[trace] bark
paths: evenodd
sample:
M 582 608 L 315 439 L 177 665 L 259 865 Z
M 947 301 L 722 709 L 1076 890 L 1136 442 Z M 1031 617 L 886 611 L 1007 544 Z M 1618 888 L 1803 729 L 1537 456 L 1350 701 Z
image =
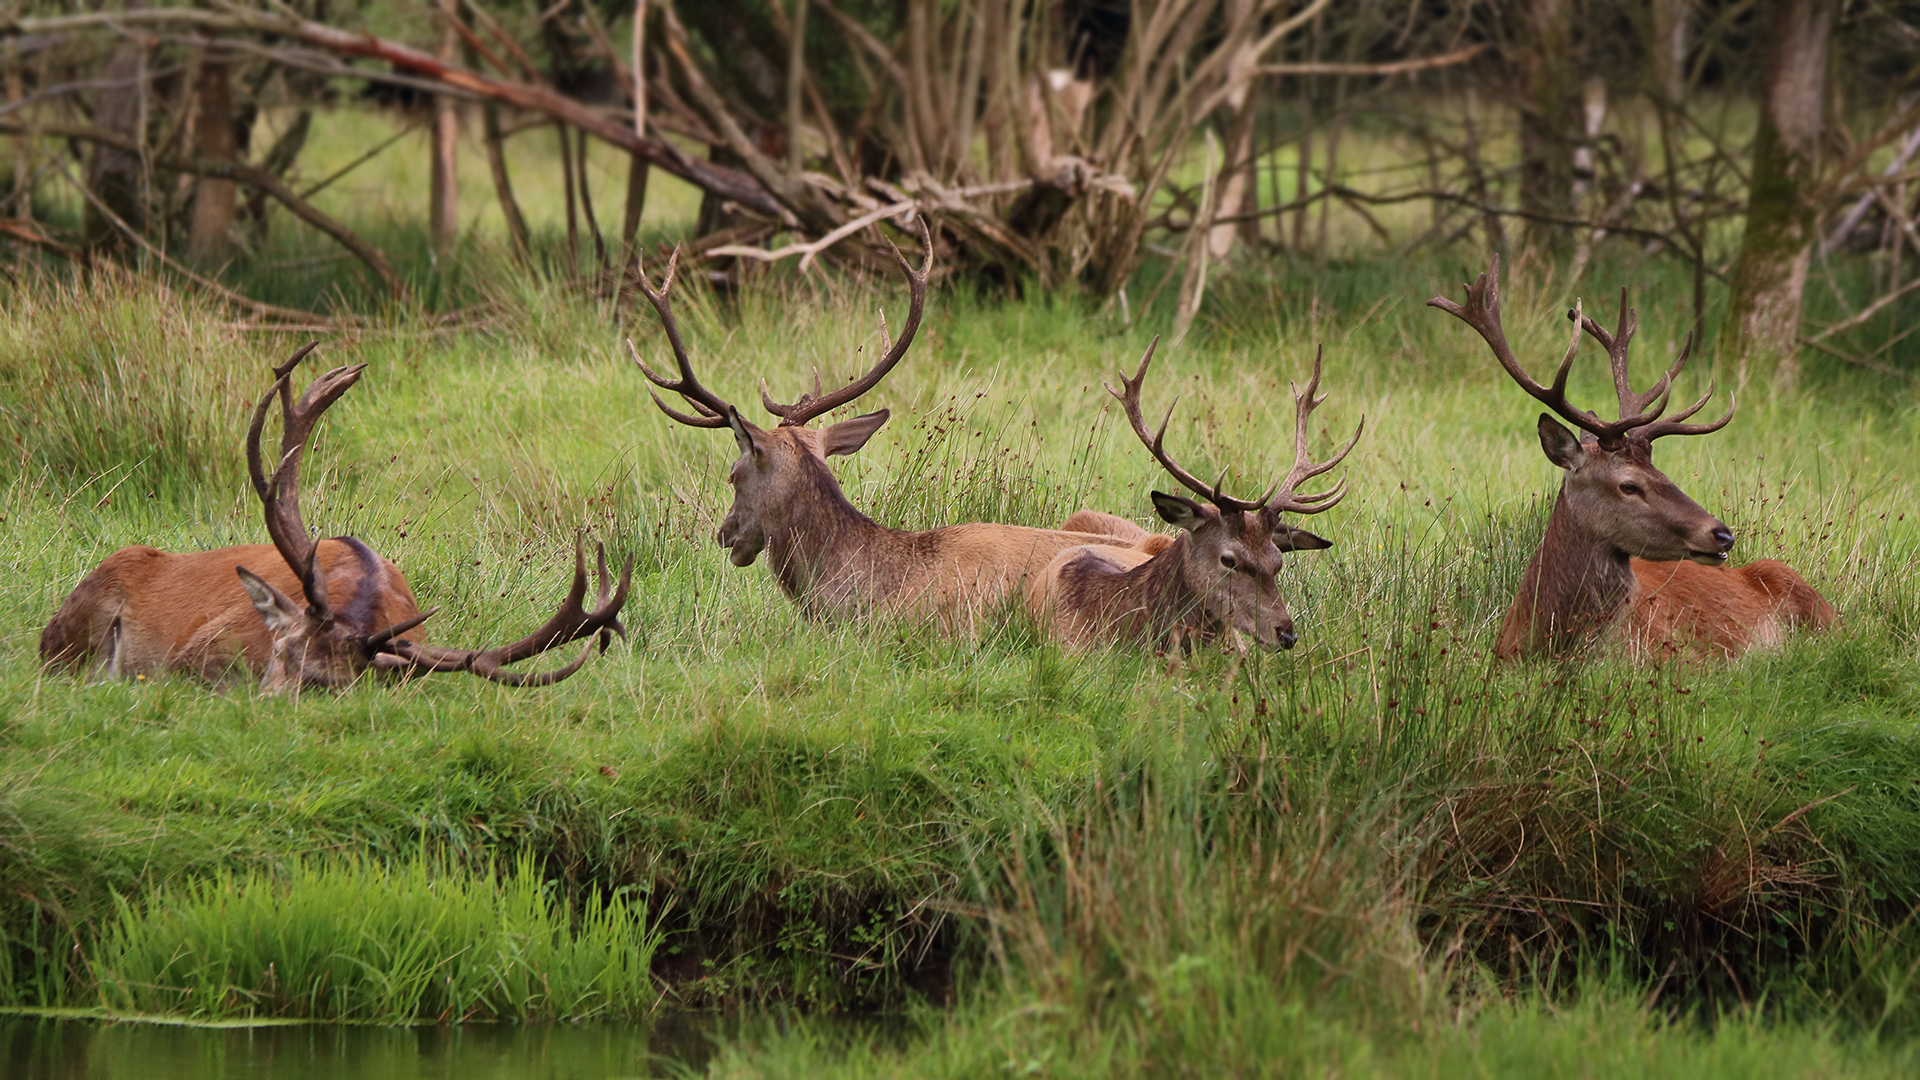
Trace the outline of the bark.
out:
M 230 88 L 231 69 L 223 58 L 210 52 L 202 63 L 196 93 L 196 141 L 199 157 L 204 161 L 220 163 L 235 161 L 237 148 L 233 124 Z M 234 223 L 237 185 L 230 179 L 204 175 L 196 181 L 189 241 L 189 261 L 203 268 L 218 266 L 227 259 L 229 233 Z
M 445 255 L 451 248 L 458 234 L 457 178 L 457 150 L 458 116 L 456 100 L 448 95 L 435 96 L 431 145 L 431 196 L 429 222 L 431 250 L 437 255 Z M 460 37 L 452 24 L 457 17 L 456 0 L 441 0 L 442 23 L 436 57 L 451 66 Z
M 1527 226 L 1527 242 L 1538 247 L 1555 247 L 1564 239 L 1560 227 L 1536 219 L 1573 217 L 1573 172 L 1572 149 L 1580 124 L 1580 73 L 1576 66 L 1573 0 L 1522 0 L 1516 7 L 1518 56 L 1513 59 L 1519 79 L 1520 204 L 1523 211 L 1535 217 Z
M 1650 0 L 1650 75 L 1655 88 L 1669 105 L 1678 105 L 1685 99 L 1688 82 L 1686 66 L 1690 37 L 1689 21 L 1694 0 Z
M 31 218 L 33 211 L 32 173 L 34 141 L 31 136 L 21 135 L 13 139 L 13 175 L 10 195 L 12 217 L 23 219 Z M 0 68 L 4 68 L 7 104 L 14 106 L 25 96 L 22 62 L 16 42 L 8 41 L 0 55 Z
M 512 190 L 506 159 L 498 105 L 489 102 L 483 108 L 483 138 L 491 177 L 516 257 L 524 261 L 530 258 L 530 239 L 526 222 Z
M 794 11 L 790 21 L 788 66 L 787 64 L 786 108 L 788 167 L 791 172 L 798 173 L 804 165 L 804 152 L 802 132 L 805 106 L 805 43 L 808 6 L 807 0 L 793 0 Z
M 620 240 L 624 251 L 631 251 L 637 249 L 637 234 L 644 210 L 650 168 L 646 160 L 638 155 L 633 155 L 630 160 L 623 221 Z
M 634 113 L 633 128 L 636 137 L 644 138 L 648 116 L 644 59 L 646 19 L 646 0 L 636 0 L 631 45 L 631 95 Z M 637 251 L 637 233 L 643 215 L 650 168 L 649 161 L 638 153 L 631 155 L 621 236 L 623 252 Z
M 1817 228 L 1817 207 L 1810 196 L 1818 181 L 1830 38 L 1838 0 L 1775 0 L 1769 34 L 1769 60 L 1756 135 L 1746 227 L 1732 275 L 1723 351 L 1737 361 L 1743 374 L 1750 359 L 1777 357 L 1779 378 L 1789 382 L 1796 378 L 1800 309 Z

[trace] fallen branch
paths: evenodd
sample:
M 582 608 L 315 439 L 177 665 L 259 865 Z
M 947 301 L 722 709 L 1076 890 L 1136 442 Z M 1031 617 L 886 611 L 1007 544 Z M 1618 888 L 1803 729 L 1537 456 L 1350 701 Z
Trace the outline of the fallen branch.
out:
M 15 240 L 59 255 L 84 267 L 91 267 L 91 257 L 84 251 L 70 247 L 48 236 L 37 228 L 35 223 L 29 219 L 17 218 L 0 219 L 0 234 Z
M 761 248 L 742 245 L 730 245 L 710 249 L 706 254 L 710 256 L 738 256 L 765 262 L 772 262 L 795 255 L 802 255 L 798 270 L 804 274 L 817 254 L 836 243 L 886 218 L 913 211 L 916 203 L 907 201 L 894 203 L 872 211 L 841 226 L 817 240 L 808 243 L 792 245 L 771 251 Z
M 1481 43 L 1441 55 L 1401 61 L 1377 63 L 1345 63 L 1333 62 L 1289 63 L 1260 65 L 1250 70 L 1257 76 L 1301 76 L 1316 75 L 1387 76 L 1425 71 L 1464 63 L 1488 49 L 1489 44 Z

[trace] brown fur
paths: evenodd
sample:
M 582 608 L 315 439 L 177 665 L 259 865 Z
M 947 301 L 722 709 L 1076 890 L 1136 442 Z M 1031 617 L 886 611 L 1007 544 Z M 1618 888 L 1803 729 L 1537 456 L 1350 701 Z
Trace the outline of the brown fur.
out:
M 819 429 L 786 426 L 763 430 L 743 422 L 736 434 L 743 451 L 729 473 L 736 497 L 717 537 L 737 566 L 751 565 L 763 550 L 782 589 L 809 612 L 829 617 L 870 613 L 934 615 L 953 631 L 970 629 L 981 614 L 1014 595 L 1063 549 L 1120 543 L 1114 536 L 988 523 L 961 524 L 917 532 L 889 528 L 871 520 L 848 501 L 827 464 L 827 455 L 855 452 L 887 416 L 879 413 Z
M 1059 553 L 1025 588 L 1029 612 L 1068 647 L 1081 647 L 1105 640 L 1131 641 L 1166 648 L 1213 637 L 1230 626 L 1269 647 L 1291 648 L 1295 640 L 1293 622 L 1276 584 L 1283 551 L 1325 548 L 1327 541 L 1282 523 L 1274 511 L 1222 511 L 1217 507 L 1155 492 L 1154 501 L 1163 518 L 1185 530 L 1170 538 L 1101 512 L 1079 511 L 1066 524 L 1102 528 L 1135 540 L 1130 547 L 1077 547 Z
M 110 678 L 166 671 L 190 672 L 217 683 L 229 680 L 242 666 L 257 677 L 265 672 L 274 646 L 271 634 L 234 570 L 243 566 L 297 602 L 306 603 L 299 579 L 272 544 L 258 544 L 175 554 L 139 544 L 113 552 L 71 592 L 43 631 L 39 650 L 44 663 L 73 670 L 98 669 Z M 417 615 L 417 604 L 397 566 L 349 539 L 322 540 L 318 557 L 340 620 L 353 632 L 367 633 Z M 117 620 L 119 638 L 117 655 L 106 655 Z M 408 638 L 424 643 L 424 628 L 415 628 Z
M 1779 644 L 1792 627 L 1826 628 L 1836 618 L 1832 606 L 1790 568 L 1771 559 L 1736 568 L 1722 564 L 1733 535 L 1652 465 L 1648 441 L 1630 435 L 1618 449 L 1604 450 L 1595 438 L 1578 439 L 1543 415 L 1540 434 L 1549 459 L 1567 470 L 1544 536 L 1525 573 L 1522 587 L 1507 615 L 1495 649 L 1498 656 L 1571 654 L 1605 631 L 1615 631 L 1633 654 L 1649 656 L 1736 656 L 1755 646 Z

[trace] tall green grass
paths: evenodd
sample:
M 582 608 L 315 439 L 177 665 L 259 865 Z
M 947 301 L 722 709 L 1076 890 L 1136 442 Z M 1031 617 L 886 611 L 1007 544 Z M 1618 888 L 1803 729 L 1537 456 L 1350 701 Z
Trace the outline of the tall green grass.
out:
M 468 872 L 423 856 L 389 867 L 356 855 L 296 862 L 286 872 L 221 870 L 208 877 L 159 890 L 139 906 L 120 898 L 89 959 L 103 1004 L 115 1011 L 222 1019 L 238 1016 L 313 1019 L 384 1024 L 509 1019 L 568 1019 L 645 1014 L 660 1000 L 649 969 L 661 935 L 648 925 L 645 900 L 622 893 L 588 892 L 577 920 L 527 853 L 499 874 Z

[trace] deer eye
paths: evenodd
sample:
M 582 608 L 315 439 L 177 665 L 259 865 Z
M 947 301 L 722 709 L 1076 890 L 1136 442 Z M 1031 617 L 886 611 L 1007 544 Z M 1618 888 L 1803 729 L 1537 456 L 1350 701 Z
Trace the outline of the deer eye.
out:
M 1622 494 L 1633 496 L 1638 496 L 1643 493 L 1642 488 L 1637 484 L 1630 482 L 1624 482 L 1619 485 L 1619 489 Z
M 1238 564 L 1236 558 L 1230 554 L 1222 554 L 1220 557 L 1220 563 L 1222 567 L 1228 570 L 1232 570 L 1236 568 Z

